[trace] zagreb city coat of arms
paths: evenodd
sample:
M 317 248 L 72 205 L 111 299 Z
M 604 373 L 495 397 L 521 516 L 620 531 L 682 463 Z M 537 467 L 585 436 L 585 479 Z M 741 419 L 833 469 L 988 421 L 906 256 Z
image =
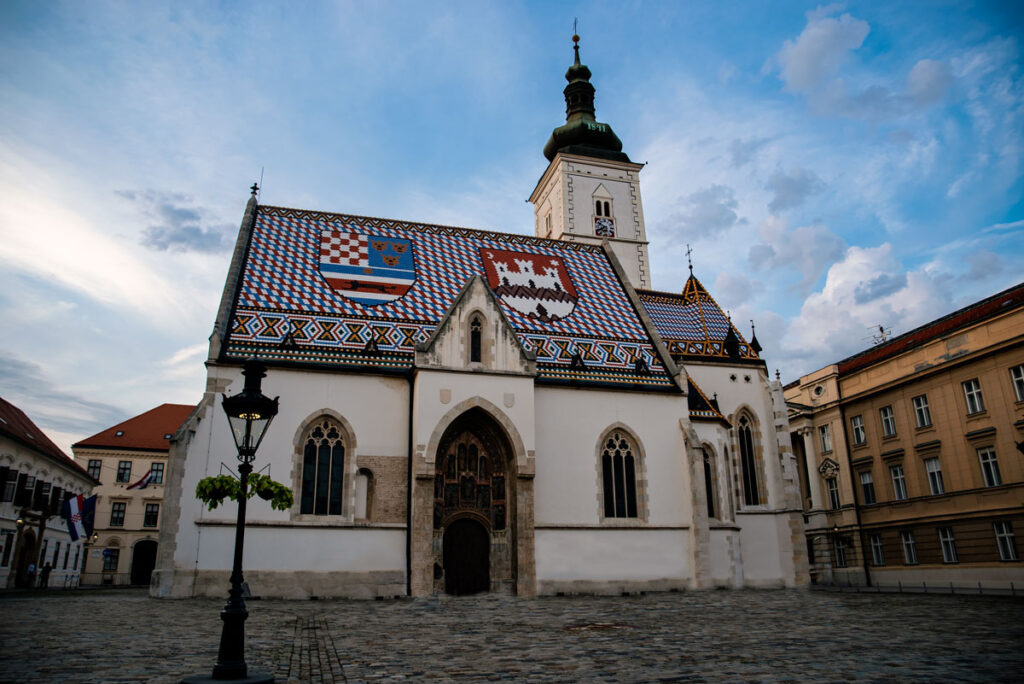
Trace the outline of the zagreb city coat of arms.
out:
M 560 320 L 570 315 L 574 309 L 578 298 L 577 293 L 561 258 L 538 254 L 482 248 L 480 251 L 489 285 L 499 299 L 512 308 L 530 318 L 543 322 Z
M 372 306 L 392 301 L 406 294 L 416 278 L 411 240 L 362 234 L 334 228 L 326 228 L 321 233 L 319 259 L 319 271 L 330 286 L 344 296 L 366 306 Z

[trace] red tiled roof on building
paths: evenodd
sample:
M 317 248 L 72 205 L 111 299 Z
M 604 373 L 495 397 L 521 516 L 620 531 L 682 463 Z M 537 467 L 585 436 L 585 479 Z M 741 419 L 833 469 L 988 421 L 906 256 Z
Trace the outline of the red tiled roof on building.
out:
M 61 464 L 98 483 L 95 479 L 88 475 L 87 471 L 66 454 L 37 426 L 29 419 L 25 413 L 6 400 L 0 397 L 0 433 L 43 454 L 49 456 Z
M 73 447 L 106 448 L 158 451 L 168 451 L 170 438 L 182 424 L 195 407 L 191 405 L 171 404 L 163 404 L 144 413 L 102 431 L 73 445 Z
M 840 361 L 838 365 L 840 374 L 857 370 L 915 348 L 926 342 L 996 315 L 1024 306 L 1024 282 L 917 328 L 876 346 Z

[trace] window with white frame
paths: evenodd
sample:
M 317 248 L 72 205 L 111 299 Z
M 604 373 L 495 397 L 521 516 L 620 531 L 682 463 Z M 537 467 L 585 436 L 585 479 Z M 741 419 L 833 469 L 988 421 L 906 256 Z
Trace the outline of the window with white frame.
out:
M 829 424 L 819 426 L 818 431 L 822 453 L 827 453 L 833 450 Z
M 939 527 L 938 531 L 940 543 L 942 549 L 943 563 L 957 563 L 958 561 L 955 539 L 951 527 Z
M 858 415 L 850 418 L 852 433 L 853 431 L 853 441 L 855 445 L 861 445 L 866 443 L 866 433 L 862 416 Z
M 120 548 L 110 548 L 104 550 L 103 559 L 103 565 L 102 570 L 105 572 L 116 572 L 118 568 L 119 562 Z
M 163 484 L 164 472 L 165 464 L 161 462 L 154 462 L 151 466 L 152 477 L 150 483 L 154 485 L 159 484 Z
M 1020 402 L 1024 400 L 1024 363 L 1010 368 L 1011 381 L 1014 389 L 1016 401 Z
M 930 493 L 936 495 L 945 493 L 941 467 L 938 457 L 929 458 L 924 461 L 928 478 Z
M 929 405 L 926 395 L 920 395 L 912 399 L 914 409 L 916 425 L 918 428 L 922 428 L 931 426 L 931 421 Z
M 102 463 L 102 459 L 88 459 L 88 465 L 87 470 L 89 475 L 98 481 L 100 478 Z
M 112 505 L 109 523 L 110 526 L 123 526 L 126 512 L 126 502 L 113 502 Z
M 143 524 L 144 527 L 156 527 L 158 523 L 159 509 L 159 504 L 153 503 L 146 503 Z
M 996 521 L 993 525 L 1001 561 L 1015 561 L 1019 560 L 1016 548 L 1015 537 L 1011 522 L 1007 521 Z
M 875 491 L 873 481 L 873 475 L 871 471 L 862 471 L 859 475 L 864 502 L 864 504 L 872 504 L 876 503 Z
M 121 483 L 129 483 L 131 478 L 132 461 L 119 461 L 116 478 L 116 482 Z
M 890 466 L 890 472 L 892 481 L 894 498 L 896 500 L 904 500 L 908 498 L 904 473 L 903 468 L 901 464 Z
M 836 537 L 834 541 L 835 557 L 835 567 L 842 568 L 847 567 L 847 541 L 842 537 Z
M 869 540 L 872 556 L 872 564 L 876 566 L 884 566 L 885 564 L 884 552 L 882 540 L 880 534 L 873 534 L 869 536 Z
M 896 428 L 894 414 L 892 406 L 885 406 L 879 410 L 882 426 L 883 436 L 887 437 L 896 436 Z
M 840 509 L 840 500 L 838 490 L 838 483 L 836 477 L 831 477 L 826 479 L 826 486 L 830 503 L 830 509 Z
M 914 565 L 918 564 L 916 549 L 916 541 L 912 531 L 901 531 L 901 539 L 903 547 L 904 557 L 906 565 Z
M 995 450 L 991 447 L 982 447 L 977 450 L 985 487 L 992 487 L 1001 485 L 1002 483 Z
M 984 403 L 980 386 L 978 379 L 972 379 L 962 383 L 968 414 L 972 414 L 981 412 L 985 410 Z

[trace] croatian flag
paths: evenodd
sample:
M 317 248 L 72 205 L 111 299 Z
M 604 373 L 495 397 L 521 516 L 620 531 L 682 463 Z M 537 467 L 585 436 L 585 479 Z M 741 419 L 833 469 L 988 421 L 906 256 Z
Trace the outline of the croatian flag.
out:
M 151 482 L 153 477 L 152 468 L 145 476 L 135 483 L 127 487 L 128 490 L 135 489 L 144 489 L 148 487 Z
M 76 541 L 81 538 L 87 538 L 93 533 L 97 495 L 86 498 L 82 493 L 65 501 L 63 505 L 63 513 L 72 541 Z

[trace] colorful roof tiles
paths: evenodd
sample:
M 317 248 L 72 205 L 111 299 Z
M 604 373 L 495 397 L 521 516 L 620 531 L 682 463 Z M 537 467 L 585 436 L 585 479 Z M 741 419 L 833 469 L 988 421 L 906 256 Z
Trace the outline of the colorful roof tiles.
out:
M 691 274 L 686 283 L 681 294 L 644 290 L 637 290 L 638 296 L 659 334 L 663 337 L 670 352 L 674 357 L 731 362 L 738 360 L 761 361 L 758 353 L 743 337 L 697 278 Z M 726 343 L 730 328 L 738 341 L 738 354 L 730 355 Z
M 542 380 L 608 384 L 668 390 L 675 386 L 602 248 L 518 235 L 373 218 L 261 206 L 257 210 L 224 352 L 225 357 L 243 358 L 255 353 L 268 360 L 397 371 L 411 368 L 416 344 L 427 340 L 469 278 L 480 274 L 488 282 L 524 347 L 536 354 L 538 375 Z

